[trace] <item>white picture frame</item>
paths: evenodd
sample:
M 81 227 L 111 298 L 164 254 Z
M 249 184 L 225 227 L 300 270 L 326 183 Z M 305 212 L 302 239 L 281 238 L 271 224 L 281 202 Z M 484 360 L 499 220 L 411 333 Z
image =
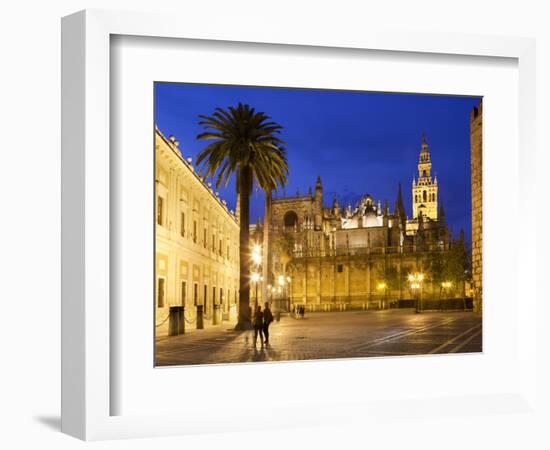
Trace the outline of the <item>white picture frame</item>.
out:
M 523 199 L 523 217 L 526 223 L 535 221 L 535 187 L 533 178 L 536 148 L 535 135 L 535 40 L 525 38 L 475 36 L 440 33 L 400 33 L 371 29 L 365 32 L 333 33 L 312 29 L 305 35 L 297 30 L 270 31 L 259 26 L 241 27 L 220 24 L 210 30 L 200 24 L 169 15 L 87 10 L 64 18 L 62 24 L 62 125 L 62 430 L 66 433 L 87 440 L 156 436 L 226 430 L 231 431 L 265 428 L 265 416 L 251 417 L 246 408 L 235 408 L 230 421 L 215 412 L 205 422 L 204 413 L 138 414 L 112 415 L 112 392 L 119 387 L 112 382 L 110 366 L 117 355 L 112 352 L 110 337 L 112 330 L 110 299 L 112 292 L 110 273 L 111 249 L 111 184 L 116 176 L 110 169 L 110 108 L 112 99 L 110 90 L 111 36 L 136 36 L 246 43 L 296 45 L 305 48 L 358 49 L 430 55 L 436 54 L 509 58 L 517 60 L 519 81 L 518 118 L 519 182 L 511 188 L 515 195 Z M 462 397 L 401 398 L 399 414 L 391 412 L 396 400 L 367 402 L 346 398 L 335 405 L 305 404 L 300 407 L 279 405 L 271 416 L 269 427 L 300 426 L 347 421 L 370 420 L 381 414 L 386 420 L 397 420 L 405 414 L 433 417 L 432 407 L 442 416 L 481 414 L 492 415 L 505 408 L 518 414 L 537 411 L 536 322 L 537 312 L 535 283 L 536 239 L 515 243 L 518 267 L 516 284 L 523 286 L 523 307 L 517 317 L 518 377 L 510 388 L 500 393 L 487 395 L 480 393 Z M 261 373 L 274 369 L 264 365 Z

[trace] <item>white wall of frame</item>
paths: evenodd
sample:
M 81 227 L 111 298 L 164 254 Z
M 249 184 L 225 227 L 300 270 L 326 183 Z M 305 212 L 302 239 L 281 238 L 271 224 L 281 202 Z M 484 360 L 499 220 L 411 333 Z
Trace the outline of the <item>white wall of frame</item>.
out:
M 207 3 L 160 0 L 154 4 L 141 0 L 63 0 L 53 3 L 24 0 L 5 4 L 0 18 L 3 60 L 9 62 L 0 73 L 2 98 L 0 116 L 4 137 L 2 151 L 4 169 L 0 178 L 3 206 L 9 219 L 0 222 L 2 288 L 5 321 L 0 329 L 4 362 L 0 390 L 3 405 L 0 415 L 4 427 L 0 443 L 8 448 L 47 446 L 63 449 L 79 448 L 86 444 L 59 433 L 60 321 L 60 230 L 60 162 L 60 40 L 59 33 L 60 17 L 86 7 L 156 11 L 174 11 L 185 17 L 182 22 L 208 19 L 205 29 L 211 31 L 228 20 L 265 34 L 276 28 L 299 29 L 306 35 L 309 29 L 361 33 L 384 22 L 390 29 L 420 30 L 425 32 L 452 31 L 463 33 L 537 37 L 537 105 L 536 164 L 527 167 L 540 183 L 529 192 L 531 198 L 521 198 L 522 206 L 536 213 L 528 233 L 520 238 L 524 243 L 536 238 L 535 231 L 544 232 L 548 219 L 546 205 L 549 192 L 544 180 L 549 162 L 550 137 L 544 125 L 550 122 L 550 86 L 544 81 L 550 79 L 550 35 L 544 1 L 508 2 L 466 0 L 457 4 L 432 0 L 381 2 L 298 2 L 281 0 L 274 8 L 272 3 L 213 0 Z M 547 448 L 549 388 L 540 383 L 537 393 L 538 404 L 544 406 L 535 413 L 516 413 L 509 402 L 503 401 L 500 406 L 472 417 L 444 412 L 436 401 L 424 401 L 424 415 L 406 416 L 407 402 L 394 405 L 398 415 L 389 419 L 390 409 L 377 409 L 379 418 L 374 426 L 334 417 L 334 425 L 320 427 L 314 419 L 308 427 L 277 430 L 173 437 L 152 441 L 148 439 L 97 443 L 99 448 L 149 448 L 153 445 L 242 448 L 243 443 L 262 442 L 265 449 L 279 448 L 283 445 L 314 446 L 318 448 L 351 447 L 363 444 L 385 448 L 441 448 L 443 442 L 447 448 Z M 544 348 L 548 345 L 550 333 L 545 325 L 550 310 L 540 290 L 537 306 L 538 369 L 539 379 L 549 379 L 550 371 Z M 521 294 L 531 298 L 537 295 L 535 282 L 543 288 L 546 274 L 543 257 L 550 249 L 542 234 L 537 238 L 537 254 L 531 248 L 525 258 L 540 259 L 536 269 L 539 276 L 530 286 L 520 286 Z

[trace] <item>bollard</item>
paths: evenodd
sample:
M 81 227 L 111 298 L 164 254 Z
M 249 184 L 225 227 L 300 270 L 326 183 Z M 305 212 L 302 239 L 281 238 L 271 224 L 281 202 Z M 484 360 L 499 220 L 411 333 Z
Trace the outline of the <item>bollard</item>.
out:
M 221 312 L 220 305 L 218 304 L 214 304 L 213 306 L 213 310 L 212 321 L 213 325 L 218 325 L 221 321 Z
M 169 312 L 169 336 L 176 336 L 180 334 L 180 329 L 181 325 L 180 323 L 181 317 L 181 313 L 184 307 L 180 306 L 171 306 Z
M 179 334 L 185 334 L 185 306 L 181 306 L 180 308 L 179 315 Z
M 197 305 L 197 309 L 196 326 L 197 329 L 202 329 L 204 328 L 203 315 L 204 308 L 203 305 Z

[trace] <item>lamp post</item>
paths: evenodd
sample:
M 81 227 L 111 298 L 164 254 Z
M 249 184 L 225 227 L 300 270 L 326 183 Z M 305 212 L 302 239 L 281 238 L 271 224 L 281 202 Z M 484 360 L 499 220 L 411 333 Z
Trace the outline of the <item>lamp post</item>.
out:
M 422 283 L 424 278 L 424 274 L 416 272 L 417 273 L 412 273 L 408 275 L 408 280 L 410 284 L 410 287 L 413 292 L 419 292 L 416 302 L 416 308 L 415 313 L 422 313 Z
M 255 306 L 259 305 L 258 304 L 258 284 L 260 280 L 260 276 L 259 273 L 255 272 L 254 271 L 251 275 L 251 281 L 254 283 L 255 287 Z
M 287 310 L 290 311 L 291 295 L 291 289 L 290 291 L 291 285 L 291 277 L 289 276 L 286 277 L 286 282 L 288 286 L 287 293 Z
M 377 285 L 377 290 L 383 292 L 383 305 L 382 309 L 385 309 L 387 305 L 387 284 L 384 282 L 379 282 Z
M 261 257 L 262 250 L 261 246 L 258 244 L 254 244 L 252 250 L 252 255 L 251 253 L 252 260 L 256 266 L 260 265 L 262 261 L 262 255 Z
M 262 261 L 262 246 L 256 243 L 252 246 L 251 259 L 254 266 L 254 270 L 251 275 L 251 280 L 255 285 L 255 306 L 259 305 L 258 298 L 258 284 L 262 278 L 260 275 L 260 268 Z

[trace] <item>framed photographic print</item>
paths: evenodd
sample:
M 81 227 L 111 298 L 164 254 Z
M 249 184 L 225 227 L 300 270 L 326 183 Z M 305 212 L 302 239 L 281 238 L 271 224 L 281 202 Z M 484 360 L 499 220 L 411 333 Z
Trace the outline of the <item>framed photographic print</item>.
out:
M 536 354 L 529 350 L 535 343 L 536 306 L 532 278 L 534 243 L 508 239 L 509 205 L 522 200 L 522 219 L 514 222 L 520 236 L 527 231 L 535 208 L 529 171 L 533 164 L 534 42 L 528 39 L 441 34 L 404 34 L 375 30 L 359 34 L 312 29 L 310 33 L 228 26 L 213 30 L 166 15 L 88 11 L 63 18 L 63 431 L 86 440 L 344 423 L 389 422 L 410 418 L 489 416 L 505 408 L 519 414 L 529 411 L 535 396 Z M 262 387 L 270 391 L 270 407 L 252 411 L 245 399 Z M 502 257 L 502 242 L 506 242 L 506 264 Z
M 270 87 L 209 85 L 159 82 L 155 84 L 155 350 L 157 366 L 410 355 L 482 351 L 481 224 L 482 97 L 410 94 Z

